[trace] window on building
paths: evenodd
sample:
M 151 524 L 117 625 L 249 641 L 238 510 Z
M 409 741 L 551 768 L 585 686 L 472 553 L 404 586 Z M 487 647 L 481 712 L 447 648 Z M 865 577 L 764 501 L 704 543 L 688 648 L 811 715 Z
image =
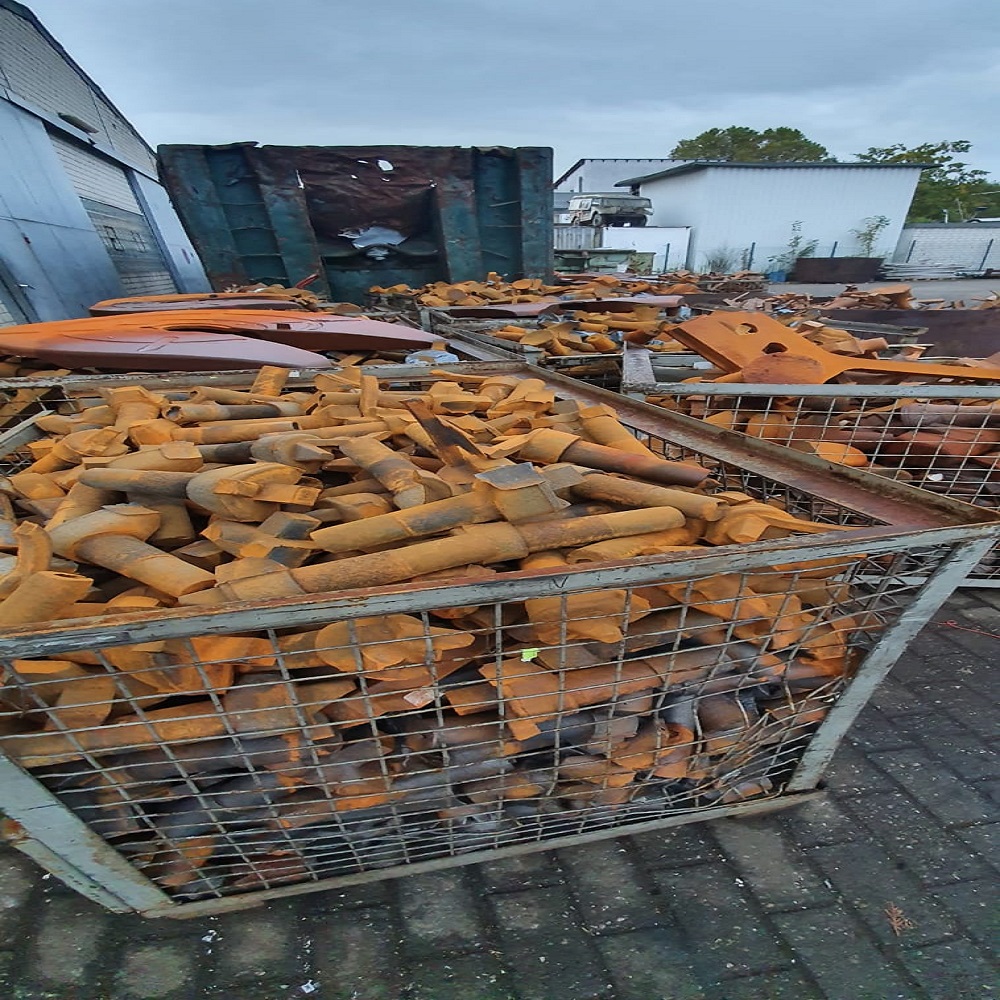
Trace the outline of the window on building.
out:
M 105 237 L 105 241 L 110 248 L 115 251 L 120 252 L 124 252 L 124 245 L 115 228 L 109 225 L 104 225 L 103 228 Z

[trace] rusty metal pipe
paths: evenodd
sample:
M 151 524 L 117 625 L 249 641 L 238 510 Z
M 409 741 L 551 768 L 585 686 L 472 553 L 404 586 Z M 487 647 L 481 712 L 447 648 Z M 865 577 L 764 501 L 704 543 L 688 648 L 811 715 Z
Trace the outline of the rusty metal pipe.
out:
M 183 604 L 205 604 L 239 600 L 255 600 L 385 585 L 472 563 L 487 564 L 523 559 L 533 551 L 581 545 L 616 537 L 662 530 L 676 525 L 684 517 L 670 507 L 584 517 L 568 522 L 523 523 L 516 526 L 505 522 L 469 527 L 450 537 L 421 542 L 393 550 L 362 555 L 232 582 Z M 348 526 L 357 530 L 358 522 Z
M 584 475 L 582 483 L 571 488 L 571 494 L 578 499 L 608 501 L 634 507 L 671 506 L 691 517 L 709 521 L 719 520 L 728 508 L 724 502 L 711 497 L 601 474 Z
M 517 441 L 517 452 L 521 459 L 549 464 L 567 462 L 602 471 L 617 473 L 666 485 L 699 486 L 708 476 L 708 470 L 696 466 L 672 462 L 653 457 L 621 451 L 615 448 L 586 442 L 574 435 L 546 428 L 534 431 Z
M 154 511 L 134 505 L 115 505 L 66 522 L 49 532 L 54 551 L 67 558 L 76 559 L 107 568 L 175 597 L 212 587 L 216 583 L 214 575 L 149 545 L 145 541 L 159 526 L 159 515 Z
M 69 490 L 45 526 L 50 530 L 75 518 L 95 512 L 106 506 L 114 503 L 116 499 L 113 491 L 94 488 L 78 481 Z
M 375 478 L 392 493 L 396 504 L 400 508 L 412 508 L 451 497 L 451 490 L 447 483 L 433 473 L 420 468 L 404 455 L 394 451 L 373 437 L 362 437 L 343 441 L 338 449 L 348 458 Z
M 86 470 L 81 474 L 79 482 L 95 489 L 132 494 L 140 492 L 144 494 L 183 499 L 187 496 L 187 487 L 196 474 L 189 472 L 171 472 L 165 471 L 100 468 Z
M 137 470 L 151 470 L 171 472 L 192 472 L 198 470 L 206 462 L 198 450 L 191 442 L 177 441 L 169 441 L 154 447 L 150 447 L 115 458 L 107 462 L 106 468 Z
M 276 401 L 272 403 L 224 404 L 214 402 L 174 404 L 166 408 L 163 414 L 166 419 L 178 422 L 195 423 L 206 421 L 219 421 L 264 419 L 283 416 L 298 416 L 302 414 L 302 408 L 296 404 Z
M 50 571 L 43 571 L 23 579 L 14 592 L 0 603 L 0 626 L 9 627 L 28 623 L 58 620 L 70 606 L 81 599 L 93 585 L 93 581 L 87 577 L 74 574 Z

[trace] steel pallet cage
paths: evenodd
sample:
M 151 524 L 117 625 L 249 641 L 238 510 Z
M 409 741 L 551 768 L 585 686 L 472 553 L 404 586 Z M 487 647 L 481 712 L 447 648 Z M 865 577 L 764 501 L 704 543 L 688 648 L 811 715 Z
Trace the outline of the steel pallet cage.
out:
M 707 464 L 719 491 L 742 491 L 830 528 L 815 534 L 606 562 L 296 598 L 67 621 L 8 630 L 1 638 L 0 767 L 9 840 L 74 888 L 111 909 L 160 916 L 189 916 L 248 906 L 281 896 L 421 872 L 725 816 L 742 816 L 795 804 L 813 794 L 833 751 L 902 650 L 998 537 L 995 514 L 856 470 L 840 467 L 550 373 L 546 381 L 560 398 L 615 406 L 622 421 L 659 454 Z M 73 409 L 106 379 L 63 379 L 47 399 L 51 409 Z M 31 421 L 2 437 L 7 471 L 16 470 L 35 431 Z M 432 377 L 424 367 L 371 370 L 389 385 L 423 384 Z M 452 370 L 539 377 L 529 365 L 448 365 Z M 247 386 L 255 373 L 226 373 L 201 382 Z M 111 703 L 107 719 L 93 720 L 93 709 Z
M 653 357 L 644 349 L 629 348 L 625 353 L 622 391 L 631 397 L 654 400 L 666 407 L 766 437 L 770 441 L 793 448 L 808 449 L 820 441 L 862 453 L 871 468 L 929 491 L 993 510 L 1000 508 L 1000 384 L 954 385 L 784 385 L 689 383 L 657 381 Z M 964 583 L 968 586 L 1000 587 L 1000 547 L 989 554 Z

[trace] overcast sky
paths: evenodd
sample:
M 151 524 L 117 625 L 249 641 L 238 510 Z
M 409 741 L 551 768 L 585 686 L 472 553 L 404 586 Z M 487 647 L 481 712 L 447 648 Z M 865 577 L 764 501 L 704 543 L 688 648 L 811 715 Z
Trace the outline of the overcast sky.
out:
M 151 143 L 220 143 L 245 140 L 284 144 L 552 145 L 560 171 L 579 157 L 665 157 L 676 141 L 717 125 L 794 126 L 844 160 L 871 146 L 966 138 L 975 144 L 968 160 L 1000 177 L 1000 0 L 633 0 L 621 3 L 587 0 L 26 0 L 50 30 Z

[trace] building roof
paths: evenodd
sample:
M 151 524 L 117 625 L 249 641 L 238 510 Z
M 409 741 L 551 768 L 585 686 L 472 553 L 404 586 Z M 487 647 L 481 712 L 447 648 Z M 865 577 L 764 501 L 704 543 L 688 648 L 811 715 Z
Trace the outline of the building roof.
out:
M 631 162 L 637 160 L 657 161 L 665 163 L 676 161 L 669 157 L 592 157 L 579 159 L 552 183 L 554 188 L 566 181 L 576 170 L 588 163 L 600 163 Z
M 694 160 L 656 172 L 620 181 L 615 186 L 630 186 L 667 177 L 691 173 L 715 167 L 757 169 L 792 169 L 815 168 L 845 169 L 874 168 L 885 169 L 889 168 L 926 169 L 931 165 L 915 163 L 817 162 L 754 162 L 708 161 Z

